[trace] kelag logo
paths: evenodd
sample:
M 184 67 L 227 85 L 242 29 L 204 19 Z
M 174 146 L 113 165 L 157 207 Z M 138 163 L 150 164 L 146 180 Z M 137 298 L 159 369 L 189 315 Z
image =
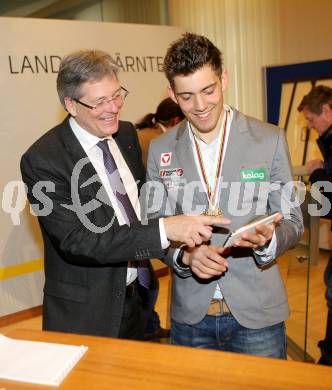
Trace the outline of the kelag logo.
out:
M 267 175 L 266 168 L 258 168 L 256 169 L 249 169 L 241 170 L 240 175 L 240 181 L 245 182 L 265 181 L 266 181 L 267 177 Z

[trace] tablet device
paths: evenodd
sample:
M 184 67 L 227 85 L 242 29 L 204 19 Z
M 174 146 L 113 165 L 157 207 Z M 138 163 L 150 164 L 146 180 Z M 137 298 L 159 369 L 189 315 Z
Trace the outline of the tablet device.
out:
M 245 225 L 230 233 L 225 242 L 223 246 L 225 247 L 229 247 L 233 246 L 235 240 L 239 239 L 243 233 L 248 232 L 254 232 L 257 225 L 261 224 L 265 224 L 266 225 L 272 223 L 278 212 L 263 217 L 258 219 L 256 219 Z

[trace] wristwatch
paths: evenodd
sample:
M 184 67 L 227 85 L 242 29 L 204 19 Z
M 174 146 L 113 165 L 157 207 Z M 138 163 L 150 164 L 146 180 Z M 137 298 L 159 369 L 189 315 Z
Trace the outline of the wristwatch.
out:
M 176 259 L 176 263 L 180 268 L 189 269 L 190 267 L 188 265 L 184 264 L 182 260 L 183 258 L 186 247 L 187 246 L 182 246 L 180 249 Z

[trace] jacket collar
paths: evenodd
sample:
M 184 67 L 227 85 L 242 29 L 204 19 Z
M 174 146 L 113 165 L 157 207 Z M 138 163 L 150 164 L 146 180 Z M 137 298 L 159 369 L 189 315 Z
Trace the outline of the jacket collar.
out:
M 241 140 L 241 133 L 243 138 L 244 133 L 249 132 L 249 125 L 245 115 L 232 108 L 233 112 L 233 116 L 228 141 L 226 153 L 223 164 L 222 171 L 223 180 L 230 181 L 233 177 L 234 167 L 238 158 L 238 155 L 245 151 L 248 145 Z M 192 145 L 189 134 L 189 129 L 187 119 L 178 125 L 176 136 L 177 141 L 175 147 L 176 154 L 180 164 L 184 169 L 187 181 L 190 182 L 194 181 L 201 183 L 200 177 L 196 168 L 196 164 L 192 149 Z M 208 199 L 202 184 L 200 184 L 200 191 L 195 191 L 195 197 L 197 204 L 208 205 Z M 227 210 L 227 201 L 229 189 L 222 191 L 219 204 L 219 207 L 223 210 Z

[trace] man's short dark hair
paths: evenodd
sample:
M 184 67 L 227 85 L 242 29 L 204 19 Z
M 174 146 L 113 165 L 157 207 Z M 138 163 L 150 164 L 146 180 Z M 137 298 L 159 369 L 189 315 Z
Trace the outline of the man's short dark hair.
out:
M 184 33 L 181 38 L 172 43 L 167 52 L 164 61 L 164 72 L 171 86 L 174 86 L 174 77 L 178 75 L 189 75 L 200 69 L 205 65 L 210 65 L 220 78 L 222 74 L 222 54 L 220 51 L 210 40 L 203 36 L 191 33 Z
M 319 85 L 312 88 L 310 92 L 302 98 L 300 105 L 298 107 L 298 111 L 301 112 L 306 108 L 310 111 L 318 115 L 322 113 L 322 107 L 324 104 L 328 104 L 332 110 L 332 88 L 323 85 Z

